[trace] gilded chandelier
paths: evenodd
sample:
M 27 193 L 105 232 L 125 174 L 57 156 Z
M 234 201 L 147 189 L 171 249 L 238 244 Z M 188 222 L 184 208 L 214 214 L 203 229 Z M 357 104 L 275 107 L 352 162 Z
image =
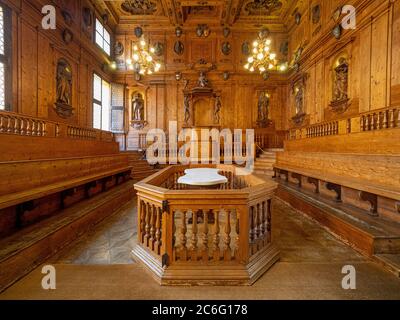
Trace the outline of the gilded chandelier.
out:
M 131 57 L 126 60 L 126 63 L 129 70 L 132 70 L 141 75 L 150 74 L 154 73 L 159 71 L 162 65 L 154 59 L 153 55 L 155 52 L 155 48 L 147 45 L 147 44 L 143 37 L 137 43 L 133 43 L 132 48 L 132 52 Z
M 244 67 L 251 72 L 258 71 L 262 74 L 268 72 L 268 70 L 272 70 L 277 68 L 276 54 L 271 52 L 271 46 L 272 40 L 266 36 L 267 32 L 262 30 L 259 35 L 258 39 L 255 40 L 252 45 L 252 50 L 251 55 L 247 58 L 247 62 Z

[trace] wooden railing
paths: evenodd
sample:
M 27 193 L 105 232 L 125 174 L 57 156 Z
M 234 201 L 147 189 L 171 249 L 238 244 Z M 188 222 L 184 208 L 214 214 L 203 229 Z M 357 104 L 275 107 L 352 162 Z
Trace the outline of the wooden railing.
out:
M 6 134 L 24 136 L 51 137 L 58 137 L 82 139 L 105 141 L 114 141 L 113 133 L 101 130 L 70 125 L 65 123 L 52 121 L 45 119 L 37 118 L 10 112 L 0 111 L 0 134 Z
M 400 107 L 391 107 L 360 114 L 358 117 L 346 118 L 333 121 L 329 121 L 300 128 L 292 129 L 288 132 L 287 139 L 292 140 L 338 135 L 349 134 L 361 132 L 383 130 L 387 129 L 400 128 Z
M 273 131 L 261 129 L 255 129 L 255 142 L 262 150 L 269 149 L 283 148 L 284 140 L 286 139 L 288 131 L 282 131 L 284 130 L 278 131 Z
M 275 182 L 263 180 L 252 175 L 240 176 L 234 166 L 218 165 L 221 173 L 227 176 L 229 181 L 224 188 L 209 190 L 188 190 L 173 183 L 188 166 L 178 166 L 169 167 L 135 185 L 138 197 L 138 244 L 133 253 L 148 267 L 153 271 L 162 284 L 201 283 L 226 284 L 246 284 L 254 282 L 264 272 L 254 271 L 256 269 L 266 271 L 278 258 L 278 253 L 271 244 L 271 201 L 276 188 Z M 249 268 L 249 264 L 258 266 L 254 269 Z M 233 181 L 242 181 L 242 185 L 233 183 Z

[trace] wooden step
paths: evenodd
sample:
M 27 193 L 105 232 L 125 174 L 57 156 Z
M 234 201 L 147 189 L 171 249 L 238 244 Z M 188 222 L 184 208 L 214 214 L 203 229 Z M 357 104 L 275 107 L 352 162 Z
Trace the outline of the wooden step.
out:
M 374 260 L 383 266 L 398 277 L 400 277 L 400 254 L 377 254 L 373 256 Z
M 80 202 L 73 206 L 61 211 L 57 214 L 47 219 L 25 228 L 0 241 L 0 292 L 41 264 L 67 244 L 74 240 L 82 234 L 88 232 L 94 225 L 115 212 L 123 205 L 134 197 L 133 181 L 128 181 L 123 184 L 91 198 Z
M 385 219 L 381 217 L 371 216 L 368 211 L 357 208 L 348 204 L 338 203 L 325 197 L 297 187 L 287 182 L 281 182 L 277 192 L 277 196 L 292 206 L 313 218 L 324 226 L 335 235 L 337 235 L 347 243 L 349 243 L 359 251 L 370 257 L 377 254 L 400 254 L 400 224 L 390 220 Z

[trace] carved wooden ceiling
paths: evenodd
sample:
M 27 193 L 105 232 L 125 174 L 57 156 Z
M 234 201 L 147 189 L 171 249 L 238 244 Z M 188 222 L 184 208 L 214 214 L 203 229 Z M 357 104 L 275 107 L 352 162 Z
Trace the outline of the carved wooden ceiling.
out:
M 262 25 L 267 25 L 273 30 L 281 31 L 285 30 L 288 23 L 288 19 L 292 16 L 298 2 L 297 0 L 91 0 L 94 5 L 100 10 L 108 12 L 112 23 L 121 31 L 136 24 L 155 26 L 188 26 L 206 23 L 210 25 L 224 25 L 236 28 L 251 29 L 260 27 Z

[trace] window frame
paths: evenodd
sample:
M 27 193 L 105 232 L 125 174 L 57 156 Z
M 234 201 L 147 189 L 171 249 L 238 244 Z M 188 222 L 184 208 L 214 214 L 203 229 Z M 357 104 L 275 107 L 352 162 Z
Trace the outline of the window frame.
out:
M 107 130 L 103 129 L 103 82 L 107 83 L 110 89 L 110 99 L 111 97 L 111 83 L 102 77 L 99 73 L 95 72 L 93 72 L 92 83 L 92 128 L 105 131 L 112 132 L 110 122 L 109 125 L 109 130 Z M 95 128 L 94 123 L 94 105 L 96 104 L 100 106 L 100 128 Z M 100 94 L 101 100 L 96 99 L 95 97 L 94 86 L 94 80 L 96 75 L 99 78 L 101 82 L 100 87 Z M 111 110 L 111 105 L 109 109 Z
M 0 6 L 3 10 L 4 40 L 4 54 L 0 54 L 0 62 L 4 64 L 4 87 L 5 101 L 5 105 L 4 109 L 0 109 L 0 111 L 11 111 L 12 109 L 12 55 L 13 51 L 12 32 L 12 15 L 11 9 L 6 5 L 0 2 Z
M 111 52 L 112 38 L 111 33 L 101 21 L 99 18 L 95 17 L 95 21 L 93 31 L 94 33 L 93 37 L 93 41 L 97 47 L 101 49 L 106 55 L 110 57 L 111 56 Z M 97 29 L 97 23 L 98 23 L 101 25 L 103 33 L 101 36 Z M 97 42 L 97 33 L 100 36 L 103 44 L 103 46 L 99 45 Z M 110 40 L 109 43 L 105 40 L 104 36 L 104 32 L 107 32 L 108 35 Z M 107 43 L 109 47 L 109 52 L 106 52 L 104 48 L 104 43 Z

